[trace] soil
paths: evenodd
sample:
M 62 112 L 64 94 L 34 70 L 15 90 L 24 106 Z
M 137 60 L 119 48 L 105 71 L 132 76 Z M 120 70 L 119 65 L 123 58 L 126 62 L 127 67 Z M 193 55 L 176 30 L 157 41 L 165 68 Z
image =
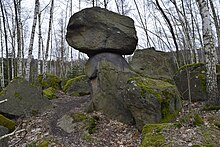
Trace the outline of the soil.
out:
M 17 121 L 18 126 L 16 130 L 25 129 L 26 131 L 10 136 L 9 145 L 17 147 L 34 147 L 38 145 L 48 144 L 53 147 L 137 147 L 141 146 L 141 133 L 133 126 L 127 125 L 117 121 L 109 119 L 99 112 L 87 113 L 87 115 L 99 117 L 98 122 L 96 127 L 96 131 L 92 134 L 84 134 L 84 132 L 79 130 L 71 133 L 68 133 L 63 130 L 57 125 L 57 121 L 65 114 L 73 112 L 78 112 L 86 114 L 84 110 L 90 99 L 90 96 L 86 96 L 78 97 L 74 96 L 72 97 L 67 95 L 60 91 L 57 92 L 58 98 L 51 101 L 53 107 L 41 114 L 27 118 L 22 118 Z M 170 128 L 163 130 L 163 135 L 166 140 L 165 146 L 169 146 L 174 147 L 178 146 L 182 147 L 197 146 L 201 147 L 206 146 L 220 146 L 220 110 L 204 111 L 203 109 L 204 103 L 200 102 L 190 103 L 187 101 L 183 101 L 183 109 L 172 123 L 180 125 L 178 127 Z M 196 125 L 194 116 L 198 114 L 203 121 Z
M 133 147 L 140 146 L 141 142 L 141 134 L 134 126 L 130 126 L 119 122 L 118 121 L 109 119 L 100 113 L 96 112 L 90 113 L 86 115 L 89 115 L 99 117 L 95 133 L 90 134 L 85 137 L 84 132 L 79 131 L 75 131 L 72 133 L 68 133 L 61 129 L 57 124 L 57 120 L 61 118 L 65 114 L 76 112 L 85 113 L 85 108 L 88 103 L 90 99 L 90 96 L 83 96 L 79 97 L 73 96 L 69 96 L 64 93 L 60 91 L 56 94 L 59 98 L 51 100 L 53 107 L 41 114 L 27 118 L 18 119 L 17 123 L 20 124 L 17 128 L 17 130 L 24 129 L 27 131 L 10 136 L 9 146 L 24 147 L 33 147 L 37 145 L 45 143 L 48 144 L 48 143 L 53 147 L 102 147 L 106 146 L 117 147 Z

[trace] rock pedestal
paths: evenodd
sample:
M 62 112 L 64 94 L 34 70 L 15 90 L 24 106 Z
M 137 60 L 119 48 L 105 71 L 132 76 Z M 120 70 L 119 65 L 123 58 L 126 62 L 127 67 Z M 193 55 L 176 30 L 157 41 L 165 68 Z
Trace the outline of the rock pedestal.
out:
M 101 112 L 110 118 L 115 119 L 128 124 L 136 124 L 136 125 L 140 131 L 145 123 L 158 123 L 162 119 L 173 118 L 174 114 L 181 108 L 178 93 L 176 93 L 176 89 L 172 85 L 165 82 L 150 80 L 150 86 L 147 86 L 149 83 L 144 80 L 142 82 L 138 81 L 138 84 L 135 84 L 137 75 L 131 68 L 122 55 L 132 54 L 134 51 L 137 44 L 137 39 L 133 21 L 131 18 L 117 14 L 101 8 L 91 8 L 85 9 L 75 14 L 71 17 L 68 25 L 66 38 L 69 45 L 80 51 L 85 53 L 90 57 L 85 67 L 85 72 L 90 80 L 92 91 L 90 104 L 88 110 Z M 154 86 L 161 83 L 162 84 L 157 87 Z

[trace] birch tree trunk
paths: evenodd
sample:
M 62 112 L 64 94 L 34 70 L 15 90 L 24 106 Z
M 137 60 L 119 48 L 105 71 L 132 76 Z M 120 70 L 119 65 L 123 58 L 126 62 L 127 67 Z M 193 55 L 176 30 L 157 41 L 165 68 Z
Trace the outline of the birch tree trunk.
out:
M 35 0 L 35 4 L 34 17 L 33 22 L 31 35 L 30 40 L 29 48 L 28 52 L 28 56 L 26 70 L 25 78 L 28 82 L 30 79 L 30 66 L 32 58 L 33 44 L 34 43 L 35 31 L 37 20 L 37 15 L 39 12 L 39 0 Z
M 54 0 L 52 0 L 51 4 L 50 13 L 49 23 L 48 34 L 47 38 L 46 49 L 44 61 L 43 74 L 46 75 L 47 69 L 47 62 L 49 50 L 50 39 L 51 35 L 52 26 L 53 14 Z
M 5 17 L 4 9 L 2 1 L 0 3 L 1 7 L 0 5 L 1 9 L 3 22 L 4 35 L 5 41 L 6 56 L 7 63 L 7 67 L 6 65 L 7 69 L 7 83 L 11 82 L 10 81 L 10 66 L 9 68 L 10 64 L 9 66 L 8 50 L 8 40 L 7 31 L 5 23 L 6 22 Z
M 208 7 L 206 0 L 195 0 L 197 1 L 200 12 L 202 19 L 202 28 L 204 44 L 205 55 L 206 65 L 206 88 L 208 101 L 208 105 L 216 105 L 216 106 L 220 105 L 220 102 L 218 93 L 217 80 L 216 67 L 217 61 L 216 50 L 214 44 L 214 40 L 212 32 L 211 24 L 211 20 Z
M 41 46 L 42 48 L 41 43 L 42 39 L 41 32 L 41 13 L 39 10 L 38 17 L 38 32 L 39 30 L 38 39 L 38 74 L 41 74 Z M 40 2 L 39 4 L 39 9 L 40 7 Z
M 1 26 L 2 26 L 1 21 L 1 16 L 0 19 L 0 36 L 1 50 L 1 87 L 4 88 L 5 86 L 5 84 L 4 79 L 5 81 L 4 76 L 4 59 L 3 52 L 4 54 L 3 42 L 3 38 L 2 34 L 3 34 Z
M 16 25 L 17 33 L 17 77 L 21 77 L 22 75 L 22 67 L 21 52 L 21 46 L 22 42 L 21 44 L 22 39 L 21 34 L 21 20 L 20 15 L 21 11 L 20 0 L 17 3 L 16 0 L 12 1 L 14 2 L 15 16 Z
M 220 49 L 220 22 L 218 22 L 218 18 L 216 13 L 214 5 L 212 0 L 209 0 L 212 11 L 214 22 L 217 35 L 218 43 L 218 53 Z

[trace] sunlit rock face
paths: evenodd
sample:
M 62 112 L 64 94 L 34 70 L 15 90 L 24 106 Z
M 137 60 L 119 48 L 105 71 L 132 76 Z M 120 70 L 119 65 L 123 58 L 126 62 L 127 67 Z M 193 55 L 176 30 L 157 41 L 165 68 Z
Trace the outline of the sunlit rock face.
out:
M 70 19 L 68 24 L 67 29 L 66 39 L 69 45 L 81 52 L 86 53 L 89 57 L 99 53 L 106 52 L 110 52 L 122 55 L 128 55 L 133 53 L 136 47 L 138 39 L 137 40 L 136 31 L 134 26 L 134 22 L 130 17 L 120 15 L 116 13 L 109 11 L 106 9 L 98 7 L 84 9 L 74 14 Z

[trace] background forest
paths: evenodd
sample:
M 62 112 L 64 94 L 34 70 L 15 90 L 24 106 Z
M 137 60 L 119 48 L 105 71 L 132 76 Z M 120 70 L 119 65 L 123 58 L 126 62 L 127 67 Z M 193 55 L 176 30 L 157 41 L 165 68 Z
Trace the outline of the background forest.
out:
M 74 13 L 84 8 L 98 6 L 114 11 L 120 14 L 129 16 L 134 19 L 139 40 L 137 48 L 142 48 L 155 47 L 157 50 L 173 52 L 174 57 L 174 61 L 178 67 L 182 66 L 186 64 L 195 63 L 205 61 L 205 41 L 202 32 L 202 26 L 203 22 L 201 16 L 207 11 L 210 17 L 211 39 L 213 43 L 212 50 L 219 52 L 216 46 L 220 46 L 220 9 L 220 0 L 210 0 L 206 1 L 198 0 L 142 0 L 138 1 L 134 0 L 69 0 L 34 0 L 30 1 L 26 0 L 1 0 L 0 32 L 1 60 L 1 87 L 5 87 L 9 81 L 18 76 L 24 77 L 28 80 L 34 80 L 37 74 L 50 73 L 63 77 L 68 77 L 67 73 L 72 68 L 74 63 L 77 67 L 87 58 L 86 55 L 71 49 L 67 44 L 65 40 L 66 29 L 69 18 Z M 208 10 L 201 9 L 204 2 L 206 3 Z

